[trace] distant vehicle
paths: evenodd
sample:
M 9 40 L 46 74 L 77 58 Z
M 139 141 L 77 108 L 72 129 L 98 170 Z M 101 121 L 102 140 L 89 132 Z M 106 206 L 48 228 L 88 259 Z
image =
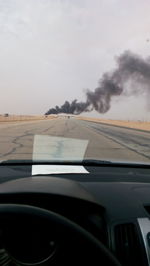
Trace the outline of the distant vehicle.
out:
M 10 114 L 6 113 L 5 112 L 4 117 L 8 117 L 9 115 Z

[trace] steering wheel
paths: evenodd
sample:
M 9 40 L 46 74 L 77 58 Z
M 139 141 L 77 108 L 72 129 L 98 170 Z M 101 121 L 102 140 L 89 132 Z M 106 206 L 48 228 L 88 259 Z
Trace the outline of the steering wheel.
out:
M 0 266 L 1 264 L 1 254 L 3 249 L 3 256 L 13 262 L 11 265 L 52 265 L 87 265 L 98 265 L 121 266 L 120 264 L 113 254 L 99 241 L 90 233 L 75 223 L 64 217 L 51 211 L 27 205 L 11 204 L 0 204 L 0 233 L 1 237 L 0 248 Z

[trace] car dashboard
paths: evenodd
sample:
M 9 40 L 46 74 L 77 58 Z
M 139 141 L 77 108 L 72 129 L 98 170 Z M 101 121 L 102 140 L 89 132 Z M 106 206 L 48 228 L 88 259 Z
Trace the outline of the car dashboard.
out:
M 34 206 L 57 213 L 76 223 L 96 237 L 101 243 L 111 251 L 123 266 L 144 265 L 150 265 L 150 195 L 149 170 L 147 169 L 140 171 L 133 169 L 126 169 L 126 170 L 114 168 L 108 170 L 106 168 L 101 171 L 97 169 L 94 174 L 86 175 L 79 175 L 75 174 L 70 176 L 69 174 L 65 175 L 44 176 L 24 177 L 12 180 L 7 180 L 7 182 L 2 182 L 0 186 L 0 204 L 16 204 L 28 206 Z M 15 228 L 16 231 L 13 237 L 10 231 L 7 237 L 9 243 L 10 238 L 17 237 L 17 228 Z M 13 248 L 9 249 L 11 254 L 12 249 L 17 257 L 17 248 L 12 244 Z M 28 245 L 28 238 L 26 235 L 26 245 Z M 34 250 L 35 255 L 41 252 Z M 47 241 L 45 236 L 41 241 Z M 17 265 L 26 265 L 22 263 Z M 30 229 L 34 230 L 34 226 Z M 23 233 L 19 232 L 19 236 Z

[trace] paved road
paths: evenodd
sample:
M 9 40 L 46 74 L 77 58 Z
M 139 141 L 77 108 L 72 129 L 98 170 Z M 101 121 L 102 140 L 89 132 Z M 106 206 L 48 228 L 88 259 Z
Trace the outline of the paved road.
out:
M 85 152 L 84 159 L 92 158 L 104 160 L 131 161 L 135 161 L 150 162 L 150 133 L 142 132 L 141 131 L 128 129 L 96 123 L 78 120 L 74 118 L 56 118 L 58 119 L 44 121 L 0 123 L 0 160 L 13 159 L 32 159 L 33 153 L 33 146 L 35 135 L 58 136 L 56 137 L 74 138 L 84 140 L 88 140 L 88 144 L 87 148 Z

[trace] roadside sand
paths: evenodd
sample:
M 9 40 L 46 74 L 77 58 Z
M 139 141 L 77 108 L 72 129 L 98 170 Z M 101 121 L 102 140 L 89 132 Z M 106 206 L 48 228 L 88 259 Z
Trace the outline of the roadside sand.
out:
M 6 116 L 4 115 L 0 115 L 0 122 L 17 122 L 21 121 L 19 122 L 25 121 L 40 120 L 46 120 L 53 119 L 56 117 L 54 116 L 37 116 L 39 115 L 35 116 L 19 115 L 10 115 Z
M 121 126 L 125 127 L 138 129 L 143 130 L 150 131 L 150 122 L 134 121 L 118 120 L 108 120 L 95 118 L 85 117 L 79 116 L 78 119 L 89 121 L 98 122 L 112 125 Z

